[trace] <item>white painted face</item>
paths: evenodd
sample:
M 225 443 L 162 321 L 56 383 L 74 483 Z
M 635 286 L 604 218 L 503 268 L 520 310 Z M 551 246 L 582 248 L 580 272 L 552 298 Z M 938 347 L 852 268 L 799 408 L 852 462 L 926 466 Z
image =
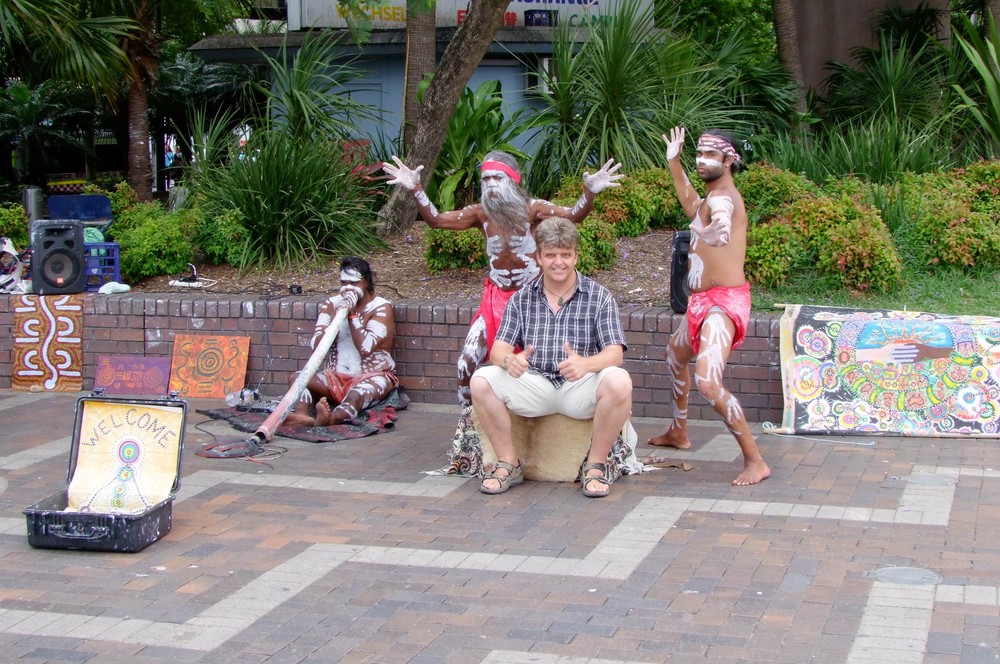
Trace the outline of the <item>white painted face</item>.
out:
M 348 268 L 340 271 L 340 281 L 342 286 L 351 285 L 362 287 L 362 283 L 363 279 L 359 271 L 353 268 Z
M 699 145 L 697 152 L 696 161 L 697 173 L 702 180 L 708 182 L 715 180 L 722 176 L 725 166 L 725 157 L 719 150 Z

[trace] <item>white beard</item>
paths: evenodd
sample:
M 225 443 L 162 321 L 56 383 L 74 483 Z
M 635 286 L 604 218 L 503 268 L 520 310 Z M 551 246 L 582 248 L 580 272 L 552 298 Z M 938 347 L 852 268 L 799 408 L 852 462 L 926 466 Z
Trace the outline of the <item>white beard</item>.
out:
M 508 177 L 504 177 L 498 183 L 489 182 L 484 185 L 481 200 L 481 204 L 488 217 L 499 224 L 514 228 L 523 228 L 527 226 L 529 213 L 528 199 L 520 189 Z

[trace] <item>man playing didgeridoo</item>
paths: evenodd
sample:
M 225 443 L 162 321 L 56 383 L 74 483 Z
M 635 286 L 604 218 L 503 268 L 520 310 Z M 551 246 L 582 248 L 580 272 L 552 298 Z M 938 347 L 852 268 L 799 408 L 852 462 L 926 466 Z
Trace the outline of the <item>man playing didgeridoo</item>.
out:
M 650 445 L 685 449 L 690 447 L 687 424 L 687 413 L 691 382 L 689 362 L 695 360 L 694 380 L 699 391 L 721 417 L 741 448 L 744 458 L 744 468 L 733 481 L 733 485 L 753 485 L 767 478 L 771 472 L 758 449 L 738 399 L 724 387 L 722 377 L 730 353 L 739 346 L 744 338 L 751 310 L 750 290 L 744 274 L 748 222 L 743 200 L 733 181 L 733 175 L 743 164 L 733 138 L 719 130 L 709 130 L 698 139 L 696 159 L 698 177 L 705 183 L 706 195 L 702 199 L 692 186 L 681 163 L 680 155 L 685 138 L 685 128 L 675 127 L 664 137 L 671 176 L 682 207 L 690 219 L 691 240 L 687 283 L 691 292 L 684 321 L 668 342 L 667 362 L 673 381 L 673 420 L 665 433 L 648 441 Z
M 562 217 L 576 224 L 580 223 L 592 209 L 595 195 L 609 187 L 615 187 L 623 176 L 615 174 L 620 166 L 610 159 L 594 174 L 585 173 L 583 177 L 584 191 L 573 208 L 563 207 L 544 200 L 531 198 L 521 187 L 521 172 L 517 160 L 507 152 L 494 151 L 485 155 L 481 168 L 481 202 L 453 211 L 439 212 L 422 189 L 420 178 L 421 165 L 411 170 L 398 157 L 392 156 L 395 166 L 386 163 L 383 168 L 392 178 L 388 183 L 402 186 L 414 193 L 421 216 L 429 227 L 459 231 L 474 228 L 482 229 L 489 262 L 489 270 L 480 307 L 474 316 L 458 362 L 458 395 L 461 412 L 458 426 L 453 439 L 449 473 L 480 475 L 482 468 L 481 446 L 472 419 L 469 385 L 473 373 L 487 358 L 507 302 L 514 293 L 538 276 L 537 249 L 534 238 L 534 228 L 547 217 Z

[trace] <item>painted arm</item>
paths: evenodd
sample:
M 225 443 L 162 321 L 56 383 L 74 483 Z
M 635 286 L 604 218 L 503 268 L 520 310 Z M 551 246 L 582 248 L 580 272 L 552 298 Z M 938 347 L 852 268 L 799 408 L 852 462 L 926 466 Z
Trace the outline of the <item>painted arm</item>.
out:
M 671 129 L 669 138 L 666 134 L 662 136 L 667 146 L 667 155 L 668 163 L 676 193 L 684 211 L 688 218 L 693 218 L 701 202 L 701 198 L 691 184 L 680 160 L 680 155 L 685 138 L 685 129 L 681 127 L 675 127 Z
M 709 246 L 718 247 L 726 246 L 730 242 L 732 229 L 734 206 L 731 196 L 722 195 L 710 195 L 706 198 L 709 209 L 711 221 L 707 226 L 703 224 L 699 220 L 691 225 L 691 231 L 698 234 L 699 239 Z
M 570 208 L 556 205 L 550 202 L 542 200 L 533 201 L 532 210 L 532 221 L 538 221 L 552 217 L 563 217 L 575 224 L 581 223 L 593 208 L 594 200 L 597 194 L 608 188 L 621 186 L 619 180 L 625 176 L 616 172 L 622 166 L 612 158 L 605 163 L 602 168 L 593 174 L 585 172 L 583 176 L 584 190 L 574 207 Z
M 460 210 L 442 213 L 437 210 L 423 189 L 420 180 L 420 173 L 424 167 L 421 165 L 411 170 L 394 154 L 391 158 L 395 163 L 395 167 L 387 162 L 383 163 L 383 170 L 393 178 L 386 183 L 400 185 L 413 193 L 422 219 L 432 228 L 438 228 L 452 230 L 464 230 L 481 225 L 481 214 L 479 205 L 468 206 Z
M 385 303 L 375 309 L 373 313 L 365 319 L 363 312 L 352 313 L 349 318 L 352 338 L 363 359 L 380 350 L 391 350 L 393 342 L 395 326 L 393 308 L 391 304 Z

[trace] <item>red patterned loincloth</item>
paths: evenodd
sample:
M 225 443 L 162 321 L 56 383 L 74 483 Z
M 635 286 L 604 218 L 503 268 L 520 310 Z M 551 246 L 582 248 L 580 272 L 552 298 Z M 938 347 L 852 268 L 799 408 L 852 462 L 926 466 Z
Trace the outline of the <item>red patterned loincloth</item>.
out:
M 707 314 L 713 306 L 723 310 L 733 322 L 735 326 L 735 333 L 731 348 L 735 350 L 740 346 L 745 336 L 751 309 L 751 297 L 749 284 L 745 283 L 739 287 L 716 287 L 704 292 L 690 293 L 686 315 L 691 346 L 695 353 L 699 352 L 700 340 L 700 331 Z
M 336 402 L 333 406 L 342 403 L 346 394 L 354 387 L 375 377 L 385 377 L 395 389 L 398 385 L 398 379 L 393 372 L 372 372 L 356 375 L 339 373 L 330 368 L 319 373 L 317 377 L 328 387 Z
M 503 291 L 487 278 L 485 281 L 484 292 L 479 309 L 473 317 L 473 322 L 478 316 L 482 316 L 486 327 L 487 353 L 488 357 L 507 303 L 517 290 Z

